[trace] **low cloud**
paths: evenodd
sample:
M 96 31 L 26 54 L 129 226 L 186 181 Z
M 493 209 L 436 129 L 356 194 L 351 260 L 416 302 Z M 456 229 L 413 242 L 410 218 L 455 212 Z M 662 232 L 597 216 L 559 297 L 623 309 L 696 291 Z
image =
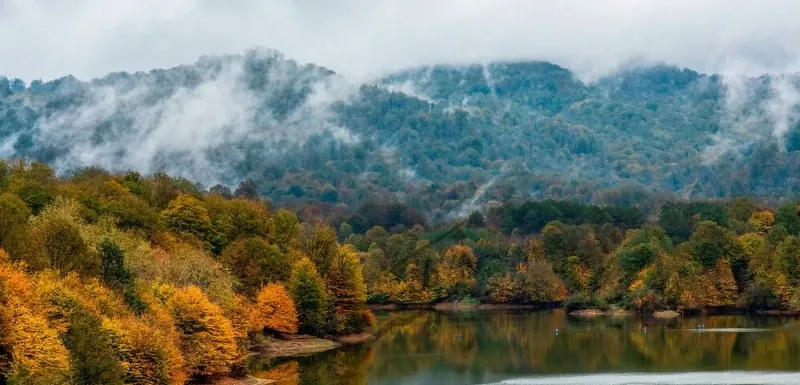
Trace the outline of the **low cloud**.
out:
M 412 66 L 440 63 L 477 63 L 515 59 L 549 60 L 574 69 L 586 77 L 596 76 L 631 60 L 663 61 L 705 72 L 722 71 L 744 58 L 749 62 L 746 71 L 769 72 L 798 69 L 796 36 L 800 36 L 800 4 L 792 0 L 766 0 L 757 2 L 742 0 L 679 0 L 667 2 L 655 0 L 570 0 L 553 2 L 501 0 L 400 0 L 378 1 L 354 0 L 323 1 L 313 0 L 241 0 L 233 2 L 217 0 L 122 0 L 111 2 L 96 0 L 0 0 L 0 73 L 11 77 L 52 79 L 71 72 L 84 80 L 118 70 L 134 71 L 168 67 L 192 61 L 203 54 L 236 53 L 257 45 L 275 48 L 300 61 L 326 65 L 356 82 L 391 71 Z
M 83 166 L 99 166 L 115 171 L 135 169 L 148 174 L 159 171 L 165 171 L 210 185 L 216 183 L 235 183 L 231 169 L 242 162 L 246 152 L 239 146 L 251 144 L 257 145 L 261 156 L 278 156 L 306 142 L 315 135 L 327 133 L 340 142 L 355 143 L 360 138 L 348 129 L 332 123 L 330 107 L 335 102 L 350 100 L 356 96 L 357 88 L 339 76 L 320 70 L 307 70 L 274 51 L 255 50 L 244 55 L 201 59 L 195 66 L 145 74 L 115 75 L 90 83 L 69 80 L 58 89 L 60 96 L 81 102 L 74 107 L 58 109 L 56 113 L 39 119 L 34 128 L 34 142 L 38 148 L 58 148 L 66 153 L 55 159 L 54 166 L 61 173 Z M 285 92 L 303 95 L 297 107 L 288 106 L 286 116 L 276 116 L 273 101 L 285 102 Z M 264 73 L 246 68 L 253 61 L 260 63 L 271 63 Z M 10 148 L 16 137 L 10 137 L 0 143 L 0 151 Z M 253 91 L 253 82 L 264 81 L 269 85 Z M 38 106 L 39 113 L 44 113 L 42 106 Z M 251 76 L 262 76 L 254 81 Z

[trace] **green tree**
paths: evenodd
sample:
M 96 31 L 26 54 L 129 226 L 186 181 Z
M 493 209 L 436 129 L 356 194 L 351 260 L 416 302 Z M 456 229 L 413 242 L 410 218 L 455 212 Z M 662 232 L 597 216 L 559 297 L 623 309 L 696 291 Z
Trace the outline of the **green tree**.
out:
M 14 194 L 8 193 L 0 194 L 0 246 L 4 245 L 5 239 L 15 233 L 22 232 L 25 225 L 31 212 L 24 202 L 19 197 Z
M 719 259 L 726 257 L 735 257 L 739 250 L 735 249 L 738 243 L 731 240 L 731 234 L 727 230 L 713 222 L 709 221 L 705 221 L 700 223 L 690 239 L 692 246 L 692 254 L 695 259 L 700 262 L 703 266 L 708 267 L 716 265 Z
M 798 215 L 798 209 L 800 206 L 797 202 L 791 202 L 779 206 L 774 217 L 774 222 L 776 226 L 782 226 L 791 235 L 796 235 L 800 234 L 800 215 Z
M 281 209 L 270 219 L 269 226 L 270 230 L 269 237 L 270 243 L 277 245 L 281 250 L 285 252 L 294 247 L 300 232 L 300 225 L 297 216 L 289 210 Z
M 98 317 L 82 309 L 77 309 L 70 314 L 69 328 L 64 336 L 64 343 L 70 353 L 74 384 L 89 385 L 111 385 L 124 383 L 124 372 L 116 353 L 111 343 L 104 333 L 101 333 L 102 323 Z
M 778 266 L 781 272 L 785 274 L 790 281 L 795 284 L 800 283 L 800 237 L 790 236 L 784 240 L 779 249 L 779 262 Z
M 55 200 L 54 188 L 45 185 L 36 181 L 23 181 L 20 185 L 16 186 L 13 190 L 26 204 L 34 214 L 37 214 L 50 204 Z
M 124 264 L 124 259 L 123 250 L 117 244 L 110 240 L 106 239 L 101 242 L 99 249 L 101 262 L 101 276 L 104 282 L 112 288 L 117 289 L 122 289 L 132 284 L 133 280 L 131 273 L 126 268 Z
M 298 318 L 301 332 L 317 335 L 324 334 L 324 330 L 327 316 L 326 314 L 327 304 L 325 285 L 312 262 L 306 256 L 295 262 L 289 284 L 289 290 L 297 308 Z

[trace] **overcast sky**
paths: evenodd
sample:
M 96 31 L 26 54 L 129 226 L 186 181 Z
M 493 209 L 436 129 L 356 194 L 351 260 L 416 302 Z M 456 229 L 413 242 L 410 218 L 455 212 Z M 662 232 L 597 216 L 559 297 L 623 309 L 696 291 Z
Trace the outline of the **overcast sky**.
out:
M 334 70 L 354 80 L 363 80 L 387 71 L 416 65 L 444 62 L 482 62 L 513 59 L 546 59 L 574 69 L 583 74 L 603 72 L 632 60 L 663 61 L 704 71 L 776 72 L 797 70 L 800 45 L 800 1 L 792 0 L 560 0 L 546 1 L 524 0 L 65 0 L 0 0 L 0 74 L 29 80 L 37 78 L 49 79 L 69 74 L 85 79 L 118 70 L 135 71 L 191 63 L 204 54 L 238 53 L 255 46 L 274 48 L 301 62 L 314 62 Z

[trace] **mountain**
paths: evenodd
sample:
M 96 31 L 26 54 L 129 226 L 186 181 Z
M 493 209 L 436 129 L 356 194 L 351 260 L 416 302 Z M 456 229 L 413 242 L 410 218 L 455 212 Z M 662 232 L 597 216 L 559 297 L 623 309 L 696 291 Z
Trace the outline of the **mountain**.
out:
M 237 55 L 203 57 L 194 64 L 147 72 L 115 73 L 86 82 L 70 76 L 47 82 L 35 81 L 28 85 L 17 79 L 0 78 L 0 157 L 31 159 L 51 163 L 61 174 L 94 164 L 115 171 L 134 169 L 146 173 L 164 171 L 204 183 L 206 188 L 218 183 L 234 186 L 247 177 L 254 181 L 259 192 L 279 204 L 314 202 L 355 207 L 370 199 L 396 200 L 425 211 L 434 220 L 465 214 L 489 200 L 528 198 L 566 198 L 603 203 L 639 204 L 652 193 L 668 193 L 687 198 L 711 198 L 750 195 L 773 199 L 795 196 L 800 190 L 800 127 L 797 123 L 800 81 L 797 75 L 773 75 L 758 77 L 709 75 L 668 65 L 632 66 L 587 83 L 567 69 L 546 62 L 524 61 L 456 66 L 438 65 L 398 71 L 367 84 L 355 84 L 325 67 L 298 63 L 273 50 L 256 49 Z

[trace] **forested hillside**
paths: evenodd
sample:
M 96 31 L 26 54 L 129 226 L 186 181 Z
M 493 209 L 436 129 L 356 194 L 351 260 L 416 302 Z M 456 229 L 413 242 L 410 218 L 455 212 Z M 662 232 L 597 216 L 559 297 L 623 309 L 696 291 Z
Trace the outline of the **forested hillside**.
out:
M 329 337 L 366 331 L 374 321 L 366 303 L 421 306 L 449 302 L 566 306 L 567 310 L 615 305 L 641 312 L 675 309 L 687 313 L 708 309 L 731 309 L 755 311 L 800 311 L 800 218 L 797 201 L 770 208 L 745 197 L 727 201 L 665 202 L 652 217 L 639 208 L 549 200 L 499 204 L 443 227 L 432 226 L 407 206 L 391 202 L 371 202 L 358 211 L 335 214 L 326 220 L 315 204 L 304 207 L 299 214 L 264 203 L 250 181 L 243 182 L 233 192 L 219 187 L 206 190 L 186 179 L 158 173 L 148 178 L 135 172 L 114 174 L 98 168 L 83 168 L 61 179 L 46 164 L 0 161 L 0 380 L 15 384 L 122 383 L 182 384 L 189 380 L 210 379 L 242 372 L 249 349 L 263 344 L 265 334 L 303 333 Z
M 777 200 L 796 195 L 800 170 L 800 128 L 797 123 L 798 80 L 796 76 L 747 77 L 708 75 L 664 65 L 629 67 L 586 83 L 567 69 L 546 62 L 514 62 L 479 65 L 422 67 L 392 74 L 358 86 L 325 67 L 299 64 L 272 50 L 251 50 L 242 55 L 205 57 L 191 65 L 142 73 L 115 73 L 87 82 L 68 77 L 47 82 L 0 79 L 0 156 L 46 161 L 64 175 L 86 166 L 101 166 L 116 172 L 136 170 L 147 176 L 161 170 L 202 183 L 206 188 L 220 183 L 232 187 L 250 177 L 258 192 L 279 206 L 311 202 L 353 209 L 370 200 L 403 202 L 424 212 L 428 220 L 441 221 L 468 213 L 485 202 L 551 198 L 600 203 L 645 205 L 653 194 L 664 193 L 692 199 L 743 196 Z
M 0 384 L 183 384 L 190 380 L 207 380 L 234 373 L 242 374 L 248 352 L 268 335 L 278 333 L 335 336 L 361 332 L 373 323 L 372 313 L 365 308 L 366 290 L 358 253 L 352 246 L 338 244 L 334 230 L 320 223 L 302 223 L 288 210 L 273 210 L 242 188 L 233 199 L 197 190 L 190 181 L 161 174 L 146 178 L 134 173 L 114 176 L 101 169 L 85 169 L 74 173 L 70 179 L 60 180 L 45 165 L 0 162 Z

